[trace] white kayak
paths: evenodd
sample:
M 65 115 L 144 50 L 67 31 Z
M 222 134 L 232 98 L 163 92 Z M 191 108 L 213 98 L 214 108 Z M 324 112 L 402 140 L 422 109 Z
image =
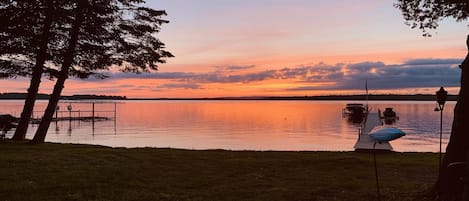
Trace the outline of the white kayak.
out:
M 369 134 L 371 138 L 379 142 L 386 142 L 394 140 L 399 138 L 403 136 L 405 136 L 405 132 L 397 128 L 389 127 L 384 127 L 374 130 L 372 130 Z

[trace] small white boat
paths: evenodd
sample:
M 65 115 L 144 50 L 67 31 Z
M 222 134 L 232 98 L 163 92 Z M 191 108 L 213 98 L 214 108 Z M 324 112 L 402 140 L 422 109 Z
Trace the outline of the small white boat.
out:
M 403 136 L 405 136 L 405 132 L 397 128 L 391 127 L 384 127 L 374 130 L 372 130 L 369 134 L 370 137 L 375 140 L 379 142 L 388 142 L 399 138 Z

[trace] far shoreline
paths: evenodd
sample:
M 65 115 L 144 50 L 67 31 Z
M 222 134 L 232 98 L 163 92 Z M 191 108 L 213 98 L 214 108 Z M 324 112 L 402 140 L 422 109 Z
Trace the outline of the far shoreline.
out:
M 94 95 L 87 94 L 83 95 L 78 95 L 62 96 L 61 100 L 69 101 L 84 100 L 121 100 L 119 101 L 128 100 L 175 100 L 179 101 L 202 100 L 206 101 L 213 100 L 253 100 L 260 101 L 258 100 L 286 101 L 290 100 L 297 101 L 367 101 L 365 100 L 374 101 L 436 101 L 436 96 L 433 94 L 416 94 L 410 95 L 388 94 L 376 94 L 367 95 L 363 94 L 357 95 L 334 95 L 312 96 L 253 96 L 231 97 L 211 97 L 189 98 L 160 97 L 144 98 L 132 98 L 125 96 Z M 0 100 L 25 100 L 26 96 L 26 93 L 0 93 Z M 44 94 L 38 94 L 36 100 L 48 100 L 50 95 Z M 458 95 L 448 95 L 448 101 L 458 101 Z
M 180 101 L 189 100 L 273 100 L 286 101 L 290 100 L 297 101 L 367 101 L 365 100 L 374 101 L 436 101 L 436 96 L 428 94 L 404 95 L 394 95 L 389 95 L 337 95 L 315 96 L 265 96 L 253 97 L 228 97 L 206 98 L 128 98 L 124 100 L 182 100 Z M 458 95 L 448 95 L 447 101 L 458 101 Z

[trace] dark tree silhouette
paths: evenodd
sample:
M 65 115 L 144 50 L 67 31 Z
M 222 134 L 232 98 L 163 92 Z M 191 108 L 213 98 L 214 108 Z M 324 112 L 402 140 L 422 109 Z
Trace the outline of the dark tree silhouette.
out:
M 66 79 L 71 75 L 83 78 L 89 77 L 91 75 L 102 78 L 106 77 L 103 73 L 112 66 L 118 67 L 121 71 L 138 73 L 155 71 L 158 68 L 157 63 L 164 63 L 166 58 L 173 57 L 171 53 L 164 50 L 164 44 L 154 36 L 160 29 L 160 25 L 169 22 L 160 18 L 166 14 L 166 11 L 155 10 L 150 8 L 137 6 L 142 0 L 96 0 L 92 1 L 84 0 L 80 0 L 78 3 L 72 4 L 65 9 L 71 9 L 69 32 L 67 39 L 67 45 L 63 53 L 63 61 L 59 69 L 56 73 L 57 80 L 40 124 L 33 139 L 34 143 L 43 143 Z
M 5 78 L 20 76 L 31 76 L 31 80 L 20 121 L 13 138 L 15 140 L 23 140 L 26 134 L 30 118 L 32 113 L 39 87 L 43 71 L 47 69 L 44 65 L 46 61 L 50 59 L 51 52 L 47 47 L 50 42 L 56 42 L 51 38 L 52 20 L 54 13 L 53 0 L 42 1 L 31 1 L 27 0 L 21 1 L 0 0 L 0 5 L 0 42 L 0 77 Z M 59 32 L 59 30 L 54 30 L 54 32 Z
M 457 103 L 454 110 L 454 118 L 450 138 L 442 164 L 437 183 L 437 189 L 440 200 L 469 200 L 469 164 L 469 157 L 468 153 L 469 149 L 469 59 L 469 35 L 466 42 L 468 49 L 468 54 L 460 67 L 462 71 L 461 76 L 459 96 Z M 401 10 L 407 24 L 414 28 L 418 28 L 423 30 L 423 36 L 431 36 L 431 30 L 436 29 L 440 21 L 444 18 L 453 18 L 458 21 L 463 21 L 469 19 L 469 2 L 466 0 L 398 0 L 395 6 Z
M 26 0 L 22 1 L 6 0 L 0 0 L 0 63 L 0 77 L 32 76 L 20 122 L 13 138 L 17 140 L 24 140 L 43 72 L 47 72 L 51 79 L 57 79 L 57 81 L 40 125 L 33 140 L 35 142 L 43 142 L 66 79 L 70 76 L 85 78 L 92 76 L 99 78 L 107 78 L 105 72 L 112 68 L 116 68 L 124 72 L 138 73 L 156 71 L 159 63 L 164 63 L 166 58 L 173 57 L 171 53 L 164 50 L 164 44 L 155 37 L 162 24 L 169 22 L 161 18 L 166 15 L 166 11 L 139 6 L 144 0 Z
M 468 19 L 469 15 L 469 2 L 466 0 L 398 0 L 395 6 L 401 10 L 407 25 L 411 26 L 411 28 L 417 28 L 423 30 L 423 36 L 431 36 L 431 30 L 434 30 L 438 28 L 440 22 L 445 18 L 453 18 L 457 21 L 460 22 Z

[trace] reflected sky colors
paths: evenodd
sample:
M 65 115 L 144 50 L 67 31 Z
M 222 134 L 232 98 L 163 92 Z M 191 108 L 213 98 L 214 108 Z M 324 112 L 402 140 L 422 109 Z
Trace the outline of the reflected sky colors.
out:
M 257 0 L 253 1 L 235 0 L 199 0 L 195 1 L 179 0 L 148 1 L 147 6 L 167 10 L 169 23 L 163 26 L 159 37 L 176 57 L 168 60 L 168 64 L 162 64 L 158 72 L 137 75 L 109 72 L 111 78 L 106 80 L 68 80 L 63 93 L 67 95 L 76 94 L 95 94 L 118 95 L 133 97 L 219 97 L 242 96 L 272 96 L 351 94 L 363 93 L 364 80 L 368 80 L 371 93 L 433 93 L 440 86 L 446 86 L 450 93 L 456 93 L 459 85 L 459 65 L 466 54 L 465 40 L 468 29 L 465 22 L 457 23 L 450 19 L 443 21 L 438 29 L 431 38 L 422 38 L 420 30 L 413 30 L 404 24 L 400 11 L 393 7 L 393 1 L 383 0 L 359 0 L 355 1 L 343 0 Z M 0 92 L 26 92 L 29 80 L 24 78 L 14 80 L 0 80 Z M 54 82 L 45 80 L 39 91 L 43 93 L 50 93 Z
M 50 142 L 96 144 L 117 147 L 165 147 L 191 149 L 264 150 L 274 150 L 345 151 L 351 151 L 358 137 L 358 126 L 342 116 L 342 110 L 347 102 L 340 101 L 189 101 L 126 101 L 117 103 L 117 121 L 96 121 L 93 128 L 92 122 L 73 122 L 63 121 L 51 124 L 46 140 Z M 370 106 L 373 111 L 382 110 L 386 107 L 393 107 L 400 119 L 396 126 L 406 132 L 406 136 L 391 142 L 396 151 L 437 152 L 439 147 L 439 112 L 434 112 L 435 102 L 389 102 L 371 101 Z M 449 137 L 452 120 L 452 112 L 455 102 L 448 102 L 445 108 L 444 115 L 444 127 L 443 141 L 445 147 Z M 17 101 L 1 101 L 0 109 L 15 115 L 21 111 L 22 102 Z M 84 117 L 91 108 L 91 103 L 73 103 L 74 110 L 81 110 Z M 113 111 L 114 104 L 100 104 L 95 106 L 97 111 Z M 37 126 L 31 125 L 27 138 L 31 138 Z M 95 112 L 100 116 L 114 116 L 108 112 Z M 44 108 L 46 102 L 40 101 L 38 109 Z M 67 104 L 61 104 L 63 111 Z M 69 115 L 65 112 L 58 115 Z

